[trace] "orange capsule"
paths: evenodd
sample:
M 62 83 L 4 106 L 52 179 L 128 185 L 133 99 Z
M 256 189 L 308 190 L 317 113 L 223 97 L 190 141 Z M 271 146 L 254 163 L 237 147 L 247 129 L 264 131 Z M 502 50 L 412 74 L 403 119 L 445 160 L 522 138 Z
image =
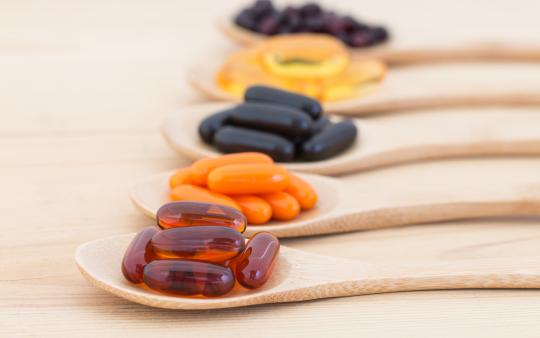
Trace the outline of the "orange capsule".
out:
M 300 206 L 298 201 L 294 197 L 287 193 L 283 192 L 274 193 L 266 194 L 259 196 L 262 198 L 267 202 L 268 202 L 272 209 L 272 218 L 277 220 L 284 221 L 291 220 L 295 218 L 299 215 L 300 211 Z
M 218 168 L 212 171 L 208 177 L 208 186 L 210 190 L 221 193 L 233 195 L 256 194 L 261 194 L 272 193 L 282 191 L 289 186 L 289 175 L 286 169 L 280 166 L 272 164 L 240 164 L 236 165 L 229 165 Z
M 288 187 L 285 191 L 296 199 L 299 203 L 301 208 L 305 210 L 312 209 L 315 205 L 317 203 L 318 197 L 316 192 L 311 185 L 296 175 L 290 174 L 290 183 Z
M 195 183 L 193 179 L 193 172 L 190 167 L 186 167 L 188 168 L 182 168 L 177 171 L 171 176 L 169 180 L 169 184 L 170 188 L 174 188 L 177 186 L 185 184 L 193 184 Z
M 170 198 L 175 201 L 188 201 L 209 203 L 228 206 L 236 209 L 241 210 L 238 204 L 231 198 L 225 195 L 215 192 L 213 192 L 205 188 L 193 185 L 188 184 L 184 184 L 176 187 L 170 191 Z
M 143 268 L 152 260 L 152 256 L 147 249 L 151 239 L 155 234 L 159 232 L 159 229 L 155 227 L 149 227 L 142 230 L 138 233 L 136 235 L 131 242 L 124 255 L 122 263 L 122 271 L 125 278 L 131 282 L 135 283 L 139 283 L 143 282 Z
M 247 288 L 252 289 L 258 288 L 265 284 L 271 275 L 273 269 L 277 260 L 280 246 L 279 241 L 275 236 L 267 232 L 259 232 L 252 237 L 246 245 L 244 250 L 234 261 L 235 274 L 238 281 L 241 285 Z
M 235 201 L 240 207 L 242 212 L 245 216 L 249 224 L 254 225 L 267 223 L 271 218 L 272 214 L 272 210 L 270 205 L 263 199 L 259 197 L 250 195 L 244 195 L 240 196 L 232 197 Z
M 236 209 L 227 206 L 208 203 L 183 201 L 178 201 L 165 204 L 159 208 L 156 214 L 157 225 L 162 228 L 188 227 L 197 226 L 225 226 L 234 229 L 239 232 L 244 232 L 246 228 L 247 222 L 246 218 L 243 213 Z
M 214 158 L 205 158 L 197 161 L 192 164 L 193 178 L 194 182 L 199 185 L 207 185 L 207 178 L 211 171 L 217 168 L 228 165 L 239 164 L 274 164 L 273 160 L 266 154 L 254 152 L 246 152 L 242 153 L 229 154 Z

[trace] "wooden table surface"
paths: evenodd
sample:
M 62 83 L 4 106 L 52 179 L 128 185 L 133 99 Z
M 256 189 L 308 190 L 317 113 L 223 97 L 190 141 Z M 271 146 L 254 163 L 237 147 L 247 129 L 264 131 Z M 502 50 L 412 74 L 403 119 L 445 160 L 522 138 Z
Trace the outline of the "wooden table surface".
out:
M 233 48 L 213 27 L 216 19 L 243 1 L 199 1 L 73 0 L 29 1 L 4 0 L 0 1 L 0 208 L 4 220 L 0 240 L 0 336 L 113 336 L 124 334 L 131 336 L 265 337 L 306 336 L 493 337 L 540 336 L 540 290 L 486 290 L 415 292 L 367 296 L 214 311 L 167 311 L 134 304 L 92 287 L 78 272 L 73 257 L 76 246 L 92 239 L 136 231 L 152 221 L 136 211 L 127 197 L 128 188 L 138 179 L 188 163 L 169 150 L 158 131 L 164 115 L 182 105 L 203 100 L 182 79 L 187 67 L 202 53 L 220 53 Z M 406 262 L 428 258 L 446 259 L 540 255 L 540 218 L 521 220 L 494 220 L 426 225 L 388 230 L 284 240 L 285 245 L 315 252 L 378 262 Z M 379 19 L 391 25 L 400 44 L 420 44 L 424 40 L 456 39 L 464 36 L 531 40 L 538 36 L 540 2 L 532 0 L 490 1 L 365 0 L 360 1 L 332 1 L 337 8 L 353 10 L 362 17 Z M 356 174 L 342 178 L 355 181 Z

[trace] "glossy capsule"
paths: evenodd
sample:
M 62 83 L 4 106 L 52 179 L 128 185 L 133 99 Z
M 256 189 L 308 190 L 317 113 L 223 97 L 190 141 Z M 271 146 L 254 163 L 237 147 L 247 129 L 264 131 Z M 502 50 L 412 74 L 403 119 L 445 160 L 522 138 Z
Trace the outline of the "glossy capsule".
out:
M 312 132 L 311 130 L 312 135 L 319 133 L 325 128 L 331 124 L 331 122 L 327 117 L 323 116 L 321 116 L 321 117 L 314 121 L 312 128 Z
M 202 295 L 208 297 L 220 296 L 226 294 L 233 288 L 235 281 L 233 273 L 230 268 L 215 264 L 193 260 L 155 260 L 144 267 L 144 283 L 149 287 L 159 292 L 185 296 Z
M 241 164 L 237 165 L 230 165 L 221 167 L 214 170 L 208 175 L 208 187 L 213 191 L 229 195 L 260 194 L 278 192 L 284 190 L 289 184 L 289 175 L 287 170 L 280 166 L 272 164 Z
M 164 259 L 176 259 L 185 258 L 217 263 L 222 263 L 238 255 L 245 248 L 245 241 L 243 235 L 239 232 L 228 227 L 220 226 L 193 226 L 191 227 L 182 227 L 166 229 L 155 234 L 150 241 L 150 246 L 157 258 Z
M 262 153 L 254 152 L 244 152 L 240 153 L 223 155 L 218 157 L 200 159 L 192 164 L 191 169 L 193 173 L 192 178 L 197 184 L 207 185 L 207 178 L 210 172 L 215 169 L 226 165 L 239 164 L 272 164 L 273 162 L 272 158 Z
M 162 228 L 188 227 L 197 226 L 223 226 L 228 227 L 242 233 L 245 231 L 247 223 L 246 217 L 237 209 L 228 206 L 209 203 L 181 201 L 179 202 L 171 202 L 166 204 L 159 208 L 156 214 L 156 218 L 158 225 Z
M 245 92 L 244 99 L 248 102 L 265 102 L 278 104 L 292 107 L 303 111 L 309 115 L 313 119 L 317 119 L 321 116 L 323 109 L 320 103 L 316 100 L 306 96 L 278 89 L 273 87 L 263 86 L 250 86 Z
M 351 146 L 355 141 L 357 134 L 357 129 L 353 122 L 347 121 L 341 122 L 329 125 L 323 129 L 320 133 L 316 134 L 302 145 L 302 158 L 305 160 L 312 161 L 323 160 L 334 156 L 342 152 Z
M 127 280 L 134 283 L 139 283 L 143 282 L 143 271 L 145 266 L 152 260 L 151 255 L 147 255 L 147 248 L 151 239 L 160 230 L 154 227 L 149 227 L 142 230 L 133 238 L 124 255 L 122 263 L 122 273 Z
M 230 118 L 232 124 L 239 126 L 256 129 L 289 137 L 294 137 L 298 135 L 306 135 L 310 133 L 313 122 L 311 118 L 301 110 L 285 106 L 273 104 L 261 103 L 245 103 L 233 108 Z
M 178 170 L 171 176 L 169 180 L 169 184 L 170 188 L 173 188 L 180 185 L 187 184 L 193 184 L 195 183 L 193 179 L 193 171 L 189 167 L 187 168 L 183 168 Z
M 245 216 L 249 224 L 252 225 L 265 224 L 271 219 L 272 215 L 272 210 L 270 205 L 263 199 L 259 197 L 251 195 L 242 195 L 233 197 L 235 201 L 240 207 L 242 212 Z
M 294 197 L 289 194 L 285 192 L 276 192 L 274 193 L 264 194 L 259 196 L 262 198 L 271 206 L 272 212 L 272 219 L 282 221 L 286 221 L 291 220 L 295 218 L 299 215 L 300 211 L 300 204 Z
M 214 144 L 222 153 L 233 153 L 251 151 L 261 152 L 271 157 L 274 161 L 285 162 L 289 162 L 293 160 L 295 156 L 295 145 L 284 137 L 267 132 L 239 127 L 225 126 L 218 131 L 214 137 Z
M 293 174 L 289 174 L 290 178 L 290 183 L 285 192 L 289 194 L 297 200 L 300 205 L 301 209 L 306 210 L 312 209 L 316 204 L 318 199 L 318 195 L 312 186 L 308 183 L 299 177 Z
M 258 288 L 264 285 L 270 277 L 277 261 L 280 246 L 279 241 L 275 236 L 267 232 L 259 232 L 250 239 L 242 253 L 235 260 L 235 267 L 236 277 L 239 283 L 243 286 L 250 289 Z
M 236 202 L 232 199 L 226 195 L 211 191 L 203 187 L 188 184 L 184 184 L 173 188 L 170 192 L 170 198 L 174 201 L 187 201 L 208 203 L 222 205 L 234 208 L 235 209 L 240 210 L 240 208 Z
M 225 125 L 230 118 L 232 110 L 226 110 L 214 114 L 204 119 L 199 125 L 198 131 L 201 139 L 207 143 L 212 143 L 215 134 L 221 127 Z

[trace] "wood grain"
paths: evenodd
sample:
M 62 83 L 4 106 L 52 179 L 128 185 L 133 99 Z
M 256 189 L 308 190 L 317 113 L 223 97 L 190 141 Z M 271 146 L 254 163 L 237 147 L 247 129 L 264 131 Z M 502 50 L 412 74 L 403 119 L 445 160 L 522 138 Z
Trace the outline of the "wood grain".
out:
M 176 312 L 149 308 L 115 297 L 92 286 L 78 272 L 73 257 L 76 246 L 89 240 L 135 232 L 152 221 L 135 210 L 126 196 L 131 185 L 147 176 L 188 164 L 167 147 L 158 130 L 165 115 L 183 105 L 201 100 L 183 80 L 186 69 L 201 55 L 231 50 L 234 46 L 223 40 L 212 24 L 223 13 L 246 2 L 240 0 L 183 2 L 166 0 L 154 2 L 118 0 L 90 2 L 59 0 L 47 1 L 3 1 L 0 13 L 0 209 L 3 219 L 0 240 L 0 336 L 49 337 L 144 336 L 220 337 L 259 336 L 282 337 L 372 336 L 383 337 L 507 337 L 511 336 L 536 337 L 540 334 L 540 291 L 510 290 L 428 291 L 322 300 L 298 304 L 265 305 L 244 309 Z M 410 264 L 425 258 L 450 259 L 534 257 L 540 245 L 540 219 L 462 222 L 285 240 L 283 244 L 310 252 L 365 261 L 383 266 L 387 262 Z M 482 0 L 467 3 L 413 0 L 402 3 L 389 0 L 357 2 L 337 0 L 331 4 L 377 22 L 387 22 L 402 46 L 454 41 L 466 36 L 535 41 L 540 25 L 537 19 L 540 3 L 528 0 L 522 2 Z M 421 172 L 423 185 L 450 181 Z M 428 167 L 420 164 L 400 168 L 414 172 Z M 358 182 L 364 175 L 344 176 L 345 182 Z M 500 170 L 492 167 L 486 173 Z

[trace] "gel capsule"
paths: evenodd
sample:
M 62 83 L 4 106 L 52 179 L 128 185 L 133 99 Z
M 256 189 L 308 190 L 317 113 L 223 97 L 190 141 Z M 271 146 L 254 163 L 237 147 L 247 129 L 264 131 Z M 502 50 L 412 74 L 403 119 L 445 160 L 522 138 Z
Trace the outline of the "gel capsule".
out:
M 217 263 L 222 263 L 238 255 L 245 248 L 245 241 L 243 235 L 239 232 L 228 227 L 220 226 L 195 226 L 191 227 L 184 227 L 172 228 L 161 231 L 154 235 L 150 242 L 150 246 L 157 257 L 163 259 L 174 259 L 185 258 Z
M 258 288 L 265 284 L 269 278 L 277 261 L 280 246 L 279 241 L 275 236 L 267 232 L 259 232 L 250 239 L 242 253 L 235 260 L 235 267 L 236 277 L 239 283 L 243 286 L 250 289 Z
M 285 192 L 289 194 L 293 197 L 299 202 L 301 209 L 305 210 L 312 209 L 315 205 L 318 199 L 318 195 L 311 185 L 299 177 L 295 175 L 290 174 L 290 183 Z
M 249 151 L 255 151 L 263 153 L 271 157 L 274 161 L 289 162 L 293 160 L 295 156 L 295 147 L 292 142 L 281 136 L 266 132 L 247 129 L 239 127 L 226 126 L 219 130 L 214 137 L 214 144 L 221 152 L 228 153 L 233 153 Z
M 289 175 L 287 170 L 280 166 L 272 164 L 242 164 L 238 165 L 231 165 L 218 168 L 212 171 L 208 177 L 208 187 L 213 191 L 230 195 L 259 194 L 276 192 L 284 190 L 289 184 Z
M 279 105 L 260 103 L 243 103 L 234 108 L 230 118 L 233 125 L 257 129 L 290 137 L 309 134 L 313 123 L 311 118 L 303 112 L 297 109 Z
M 236 202 L 232 199 L 226 195 L 211 191 L 205 188 L 193 185 L 188 184 L 184 184 L 176 187 L 171 190 L 170 194 L 170 198 L 174 201 L 187 201 L 208 203 L 222 205 L 234 208 L 235 209 L 240 210 L 240 208 Z
M 318 119 L 323 111 L 321 104 L 316 100 L 309 97 L 271 87 L 263 86 L 250 86 L 245 93 L 245 101 L 250 102 L 268 102 L 292 107 L 303 111 L 308 114 L 313 119 Z
M 144 267 L 144 283 L 150 288 L 160 292 L 186 296 L 201 295 L 208 297 L 212 297 L 224 295 L 233 288 L 235 281 L 233 273 L 230 268 L 215 264 L 193 260 L 155 260 Z
M 193 179 L 193 171 L 189 167 L 187 168 L 183 168 L 178 170 L 171 176 L 169 180 L 169 184 L 170 188 L 173 188 L 180 185 L 187 184 L 191 184 L 195 183 Z
M 272 218 L 276 220 L 282 221 L 286 221 L 291 220 L 295 218 L 299 215 L 300 211 L 300 204 L 294 197 L 289 194 L 285 192 L 277 192 L 273 193 L 265 194 L 259 196 L 262 198 L 271 206 L 272 212 Z
M 233 198 L 240 207 L 243 214 L 246 216 L 248 223 L 252 225 L 265 224 L 271 219 L 272 215 L 272 210 L 270 205 L 263 199 L 259 197 L 251 195 L 234 196 Z
M 162 228 L 189 227 L 194 226 L 223 226 L 231 228 L 242 233 L 245 231 L 247 223 L 246 217 L 237 209 L 223 205 L 209 203 L 181 201 L 179 202 L 171 202 L 164 205 L 156 212 L 156 218 L 158 225 Z
M 357 134 L 357 129 L 353 122 L 347 121 L 340 122 L 330 125 L 323 129 L 320 133 L 316 134 L 302 145 L 302 158 L 311 161 L 323 160 L 334 156 L 349 148 L 355 141 Z
M 312 132 L 311 130 L 312 135 L 319 133 L 325 128 L 331 124 L 331 122 L 327 117 L 323 116 L 320 117 L 320 118 L 315 121 L 314 122 L 312 128 Z
M 151 261 L 151 257 L 147 253 L 147 248 L 151 239 L 159 230 L 154 227 L 149 227 L 137 233 L 135 237 L 134 237 L 124 255 L 122 263 L 122 272 L 125 278 L 131 282 L 135 283 L 139 283 L 143 282 L 143 268 Z
M 223 155 L 218 157 L 201 159 L 193 163 L 191 167 L 193 174 L 192 179 L 199 184 L 203 185 L 207 185 L 207 177 L 210 172 L 215 169 L 226 165 L 237 164 L 273 164 L 273 160 L 269 156 L 262 153 L 254 152 L 243 152 L 241 153 Z
M 207 143 L 211 143 L 216 132 L 224 125 L 225 125 L 230 118 L 231 110 L 225 110 L 212 115 L 206 118 L 200 123 L 198 131 L 201 138 Z

